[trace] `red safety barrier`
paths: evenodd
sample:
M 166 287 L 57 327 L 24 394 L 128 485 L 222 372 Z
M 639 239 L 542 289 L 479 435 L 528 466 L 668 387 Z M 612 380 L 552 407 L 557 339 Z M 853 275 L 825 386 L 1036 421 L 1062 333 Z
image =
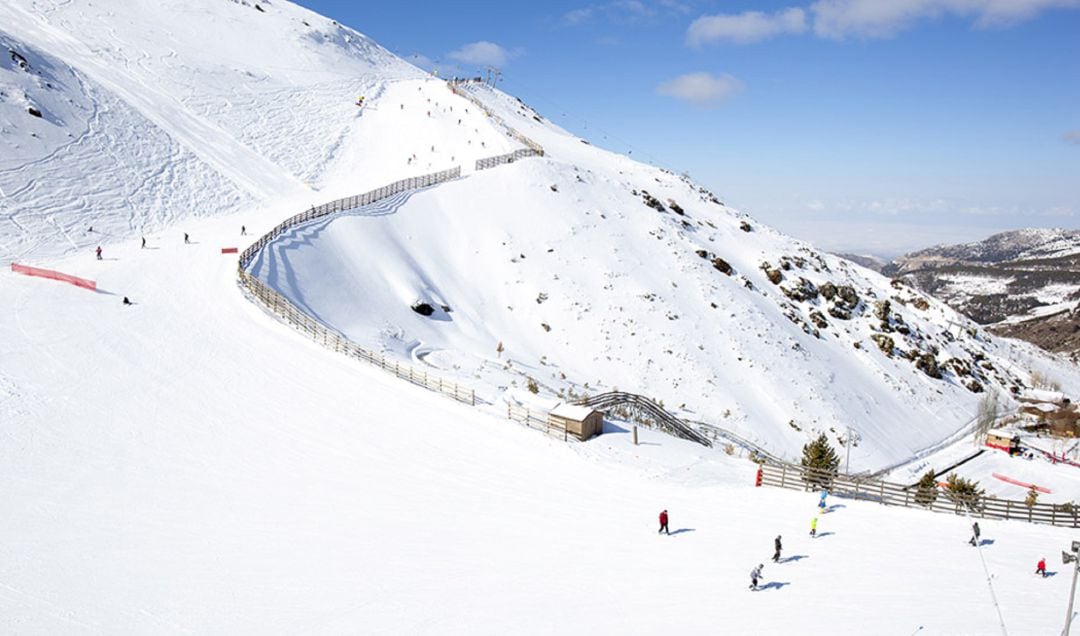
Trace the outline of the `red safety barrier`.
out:
M 1051 494 L 1051 490 L 1049 489 L 1032 484 L 1019 481 L 1015 479 L 996 473 L 992 473 L 993 477 L 1011 484 L 1023 487 L 1029 489 L 1033 488 L 1038 492 L 1046 494 Z
M 11 263 L 11 269 L 13 272 L 30 276 L 39 277 L 65 282 L 83 288 L 96 291 L 96 282 L 55 271 Z
M 238 248 L 236 247 L 228 247 L 224 248 L 221 248 L 221 253 L 224 254 L 234 254 L 238 252 Z
M 759 466 L 756 474 L 755 483 L 755 487 L 760 487 L 762 484 L 763 473 L 763 469 Z

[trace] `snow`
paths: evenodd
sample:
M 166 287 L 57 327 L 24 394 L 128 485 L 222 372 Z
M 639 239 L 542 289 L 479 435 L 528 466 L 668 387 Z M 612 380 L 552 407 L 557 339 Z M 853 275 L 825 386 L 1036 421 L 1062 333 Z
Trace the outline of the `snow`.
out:
M 624 633 L 990 633 L 999 629 L 993 597 L 1010 632 L 1040 634 L 1059 630 L 1070 572 L 1051 563 L 1052 578 L 1033 578 L 1034 562 L 1068 546 L 1072 530 L 1014 522 L 982 522 L 984 546 L 967 546 L 968 519 L 834 499 L 813 540 L 806 536 L 817 495 L 752 487 L 755 465 L 740 457 L 641 428 L 635 447 L 626 422 L 607 421 L 602 437 L 568 444 L 506 420 L 506 401 L 552 405 L 573 391 L 618 388 L 652 394 L 683 415 L 718 423 L 792 456 L 810 435 L 851 424 L 863 435 L 851 467 L 878 467 L 949 439 L 974 414 L 977 398 L 949 377 L 933 381 L 870 344 L 874 320 L 833 321 L 818 340 L 787 319 L 824 304 L 788 302 L 758 267 L 798 254 L 812 264 L 785 271 L 785 282 L 836 280 L 856 286 L 866 305 L 888 297 L 907 323 L 952 355 L 975 350 L 992 362 L 1002 386 L 1036 368 L 1074 393 L 1078 372 L 1022 344 L 940 333 L 957 316 L 935 301 L 913 310 L 913 292 L 815 251 L 719 204 L 681 178 L 580 143 L 505 94 L 469 88 L 512 126 L 543 144 L 549 156 L 473 173 L 474 158 L 518 147 L 499 127 L 359 34 L 288 3 L 136 0 L 117 11 L 106 3 L 17 1 L 0 4 L 0 36 L 42 74 L 0 66 L 0 84 L 23 91 L 17 101 L 0 101 L 0 254 L 96 280 L 99 293 L 0 270 L 0 562 L 0 631 L 7 633 L 107 632 Z M 460 163 L 462 179 L 322 220 L 279 237 L 251 266 L 260 277 L 354 340 L 475 385 L 482 406 L 467 407 L 322 348 L 259 309 L 238 289 L 235 258 L 219 248 L 244 245 L 309 205 Z M 984 467 L 1076 497 L 1075 469 L 1038 462 L 1000 466 L 989 456 Z M 636 189 L 679 202 L 687 217 L 646 207 Z M 764 591 L 746 591 L 749 569 L 766 562 Z M 775 534 L 784 535 L 786 563 L 768 563 Z M 656 536 L 656 513 L 667 508 L 674 536 Z M 728 260 L 735 275 L 720 274 L 697 248 Z M 440 307 L 433 320 L 410 310 L 419 299 Z M 52 114 L 38 122 L 19 110 L 31 101 Z M 529 376 L 543 387 L 538 397 L 522 389 Z
M 550 414 L 573 420 L 583 421 L 594 411 L 590 408 L 566 403 L 562 403 L 551 410 Z

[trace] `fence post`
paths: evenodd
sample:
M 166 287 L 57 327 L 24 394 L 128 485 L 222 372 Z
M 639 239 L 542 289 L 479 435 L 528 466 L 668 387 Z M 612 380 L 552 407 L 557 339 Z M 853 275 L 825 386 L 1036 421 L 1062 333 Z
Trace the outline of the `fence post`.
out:
M 1010 500 L 1006 500 L 1006 520 L 1011 519 L 1011 509 L 1012 501 Z
M 882 481 L 883 482 L 879 482 L 880 488 L 880 503 L 885 506 L 884 489 L 884 482 Z
M 786 483 L 786 471 L 787 467 L 786 466 L 782 466 L 781 480 L 780 487 L 785 487 Z

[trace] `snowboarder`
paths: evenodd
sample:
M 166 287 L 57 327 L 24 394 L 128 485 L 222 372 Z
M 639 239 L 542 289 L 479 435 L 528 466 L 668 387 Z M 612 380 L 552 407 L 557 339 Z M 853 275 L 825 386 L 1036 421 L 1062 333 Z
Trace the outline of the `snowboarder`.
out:
M 184 233 L 184 242 L 185 244 L 189 244 L 190 242 L 188 233 Z
M 146 247 L 146 241 L 145 237 L 142 237 L 141 240 L 141 249 L 145 249 Z
M 246 230 L 246 226 L 242 225 L 241 230 L 241 236 L 245 236 L 247 235 Z
M 750 574 L 751 579 L 751 583 L 749 587 L 750 590 L 758 590 L 758 583 L 762 575 L 763 564 L 758 564 L 757 567 L 752 570 Z
M 972 528 L 973 532 L 973 536 L 969 541 L 970 545 L 975 546 L 979 545 L 980 535 L 980 529 L 978 523 L 974 521 Z
M 102 261 L 102 250 L 101 246 L 97 246 L 95 253 L 96 253 L 96 259 L 100 261 L 101 259 Z
M 823 513 L 826 507 L 827 490 L 822 490 L 819 502 L 819 507 Z
M 668 515 L 668 511 L 665 509 L 660 513 L 659 518 L 660 528 L 657 533 L 663 532 L 669 535 L 671 534 L 668 527 L 669 521 Z
M 780 558 L 782 549 L 781 537 L 779 534 L 774 541 L 775 552 L 772 560 L 775 562 L 778 562 Z
M 123 305 L 128 306 L 132 305 L 132 302 L 130 301 L 128 297 L 124 296 L 122 302 Z
M 818 519 L 815 515 L 812 519 L 810 527 L 810 536 L 815 538 L 818 520 Z
M 1045 556 L 1039 560 L 1037 564 L 1037 568 L 1035 573 L 1040 575 L 1045 578 L 1047 575 L 1046 571 L 1046 567 Z

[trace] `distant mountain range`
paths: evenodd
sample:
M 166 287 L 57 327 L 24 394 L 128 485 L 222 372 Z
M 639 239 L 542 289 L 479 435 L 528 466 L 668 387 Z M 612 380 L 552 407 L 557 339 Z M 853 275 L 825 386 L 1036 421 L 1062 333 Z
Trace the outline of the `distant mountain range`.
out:
M 932 295 L 998 334 L 1027 340 L 1047 350 L 1063 354 L 1074 361 L 1080 360 L 1080 230 L 1048 229 L 1027 229 L 996 234 L 980 242 L 936 247 L 908 254 L 887 263 L 873 257 L 842 255 L 854 262 L 892 277 L 903 279 L 923 291 Z

